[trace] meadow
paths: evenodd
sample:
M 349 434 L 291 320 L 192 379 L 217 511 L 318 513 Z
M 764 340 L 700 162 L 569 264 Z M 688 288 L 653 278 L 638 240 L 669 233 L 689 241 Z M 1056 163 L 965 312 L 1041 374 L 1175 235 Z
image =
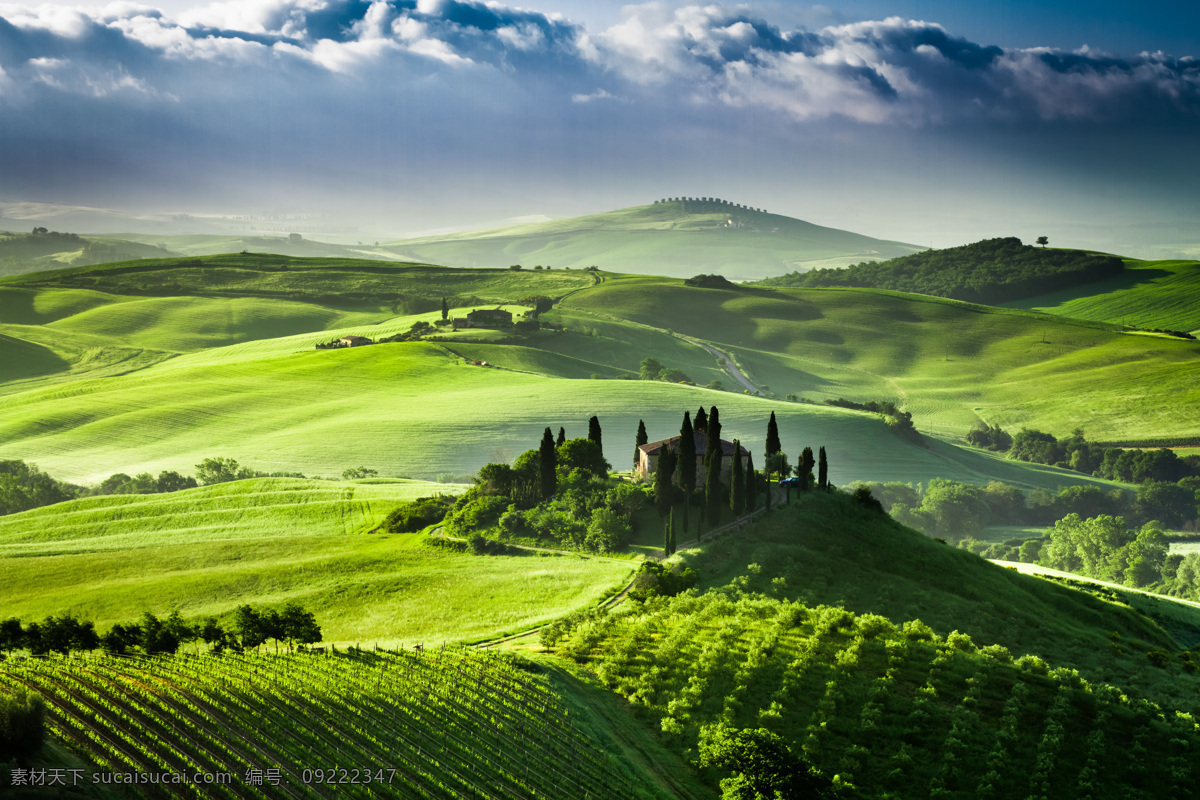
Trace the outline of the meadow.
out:
M 134 620 L 147 610 L 163 617 L 177 609 L 188 619 L 226 615 L 240 604 L 298 602 L 318 615 L 327 642 L 386 645 L 457 641 L 528 628 L 595 601 L 627 580 L 632 568 L 628 562 L 582 557 L 502 556 L 479 558 L 421 544 L 422 535 L 371 533 L 398 503 L 416 496 L 461 491 L 463 486 L 406 481 L 339 482 L 259 478 L 164 494 L 91 497 L 0 518 L 0 566 L 6 577 L 2 614 L 31 621 L 68 612 L 92 621 L 102 630 L 114 623 Z

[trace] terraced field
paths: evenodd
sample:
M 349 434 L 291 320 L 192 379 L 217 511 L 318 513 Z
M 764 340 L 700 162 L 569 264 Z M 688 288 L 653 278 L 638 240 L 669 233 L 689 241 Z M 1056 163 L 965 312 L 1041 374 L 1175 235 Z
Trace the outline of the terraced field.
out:
M 111 782 L 114 773 L 209 775 L 197 782 L 136 787 L 159 797 L 252 798 L 388 797 L 393 798 L 542 798 L 551 799 L 692 797 L 691 793 L 668 794 L 632 771 L 620 748 L 604 749 L 613 732 L 590 730 L 579 722 L 586 718 L 559 684 L 572 681 L 559 671 L 521 669 L 502 655 L 436 647 L 425 651 L 141 658 L 30 659 L 0 664 L 0 694 L 32 687 L 47 700 L 49 726 L 55 737 L 84 753 L 96 772 L 74 776 L 84 784 Z M 644 732 L 638 744 L 654 747 Z
M 94 497 L 0 517 L 0 568 L 6 577 L 2 614 L 33 621 L 68 612 L 93 621 L 101 628 L 135 619 L 147 610 L 164 616 L 177 608 L 188 618 L 227 614 L 240 604 L 298 602 L 316 614 L 328 642 L 375 644 L 454 641 L 525 628 L 592 602 L 628 579 L 632 567 L 626 562 L 590 558 L 494 557 L 484 559 L 420 545 L 418 534 L 370 534 L 399 501 L 419 495 L 458 491 L 464 487 L 408 481 L 348 483 L 286 479 L 253 479 L 166 494 Z

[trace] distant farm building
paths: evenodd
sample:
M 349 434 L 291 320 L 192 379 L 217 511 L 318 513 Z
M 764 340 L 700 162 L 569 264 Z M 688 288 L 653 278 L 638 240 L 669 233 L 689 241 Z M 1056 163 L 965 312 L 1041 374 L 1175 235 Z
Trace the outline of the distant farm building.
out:
M 362 336 L 352 335 L 351 336 L 341 337 L 338 341 L 340 347 L 352 347 L 368 345 L 375 343 L 371 339 Z
M 302 235 L 299 233 L 289 233 L 289 241 L 293 243 L 302 242 Z
M 512 312 L 496 309 L 492 310 L 476 310 L 471 312 L 464 318 L 455 318 L 452 323 L 455 330 L 462 328 L 497 328 L 513 326 Z
M 638 463 L 635 471 L 642 480 L 650 480 L 657 469 L 658 459 L 664 447 L 677 451 L 679 446 L 680 436 L 670 438 L 638 446 Z M 704 457 L 707 447 L 707 434 L 703 431 L 694 431 L 694 440 L 696 455 L 697 474 L 703 481 L 704 469 Z M 718 443 L 722 450 L 721 480 L 728 482 L 732 467 L 732 457 L 734 453 L 734 442 L 721 439 Z M 743 469 L 747 467 L 750 454 L 748 449 L 738 446 Z

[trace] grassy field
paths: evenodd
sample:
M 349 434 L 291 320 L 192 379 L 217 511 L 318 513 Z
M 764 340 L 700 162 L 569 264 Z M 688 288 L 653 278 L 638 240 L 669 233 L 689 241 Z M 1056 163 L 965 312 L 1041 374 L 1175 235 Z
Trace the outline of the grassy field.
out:
M 729 208 L 709 203 L 667 203 L 629 208 L 604 213 L 497 229 L 445 235 L 387 243 L 385 250 L 417 260 L 461 266 L 500 267 L 514 264 L 581 268 L 597 264 L 604 270 L 683 277 L 718 272 L 733 280 L 750 280 L 818 266 L 840 266 L 865 260 L 889 258 L 914 252 L 923 248 L 815 225 L 781 215 Z M 743 228 L 724 227 L 731 217 L 746 224 Z
M 1187 332 L 1200 331 L 1200 262 L 1181 260 L 1149 261 L 1127 260 L 1125 272 L 1115 278 L 1069 290 L 1053 293 L 1005 305 L 1070 317 L 1128 325 L 1133 327 L 1178 330 Z
M 281 605 L 293 599 L 315 613 L 327 641 L 386 645 L 455 641 L 526 628 L 592 602 L 630 576 L 629 563 L 584 557 L 476 557 L 421 545 L 417 534 L 368 534 L 399 501 L 418 495 L 457 491 L 463 487 L 405 481 L 339 483 L 288 479 L 255 479 L 159 495 L 88 498 L 0 518 L 0 569 L 6 577 L 0 616 L 33 620 L 68 612 L 95 621 L 102 631 L 115 622 L 132 621 L 148 610 L 163 616 L 178 608 L 186 618 L 227 614 L 242 603 Z
M 650 278 L 629 278 L 610 281 L 564 300 L 567 309 L 609 319 L 621 318 L 694 336 L 728 348 L 753 380 L 781 396 L 791 393 L 819 401 L 827 398 L 892 399 L 913 413 L 918 429 L 962 435 L 981 419 L 1013 429 L 1025 425 L 1061 434 L 1082 426 L 1092 439 L 1196 435 L 1200 425 L 1187 409 L 1200 398 L 1200 343 L 1124 335 L 1107 323 L 1077 321 L 1011 309 L 998 309 L 921 296 L 864 290 L 692 290 L 674 281 Z

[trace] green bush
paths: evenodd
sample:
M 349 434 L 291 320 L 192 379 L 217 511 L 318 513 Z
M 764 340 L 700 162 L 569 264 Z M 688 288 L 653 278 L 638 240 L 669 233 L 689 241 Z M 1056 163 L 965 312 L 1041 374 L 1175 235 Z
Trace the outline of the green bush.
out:
M 389 513 L 381 525 L 382 530 L 393 533 L 416 532 L 443 519 L 454 503 L 453 497 L 439 495 L 420 498 L 402 504 Z
M 11 696 L 0 696 L 0 762 L 6 762 L 14 759 L 20 764 L 24 764 L 43 747 L 45 735 L 45 708 L 43 699 L 39 695 L 20 688 Z

